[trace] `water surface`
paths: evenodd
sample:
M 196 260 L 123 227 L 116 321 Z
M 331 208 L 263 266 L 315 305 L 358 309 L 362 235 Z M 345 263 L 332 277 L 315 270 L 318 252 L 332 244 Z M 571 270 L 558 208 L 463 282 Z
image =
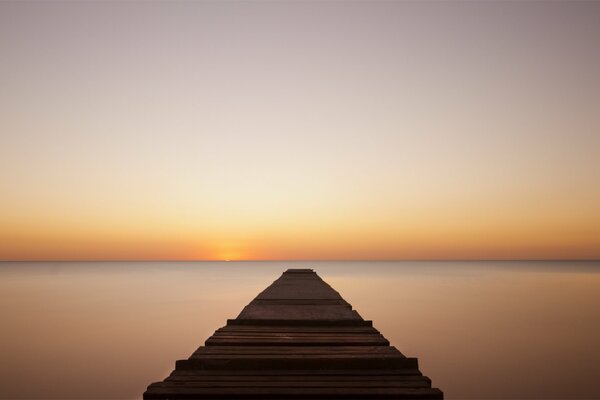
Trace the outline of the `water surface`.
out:
M 450 399 L 577 398 L 600 398 L 600 262 L 195 262 L 116 262 L 20 263 L 0 262 L 0 314 L 2 321 L 0 332 L 0 398 L 101 398 L 130 399 L 139 398 L 149 383 L 163 379 L 174 367 L 175 360 L 186 358 L 229 318 L 235 318 L 242 308 L 287 268 L 312 268 L 330 284 L 405 355 L 418 357 L 421 369 Z

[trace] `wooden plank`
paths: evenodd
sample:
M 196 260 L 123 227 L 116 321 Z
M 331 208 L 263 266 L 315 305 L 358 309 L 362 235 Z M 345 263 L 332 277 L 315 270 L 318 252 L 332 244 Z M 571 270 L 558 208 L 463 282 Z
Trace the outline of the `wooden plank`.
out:
M 165 379 L 165 381 L 219 381 L 252 382 L 264 381 L 275 382 L 306 382 L 309 377 L 311 381 L 320 382 L 398 382 L 415 381 L 431 383 L 430 378 L 420 375 L 407 375 L 403 376 L 395 375 L 366 375 L 362 376 L 348 375 L 314 375 L 309 373 L 301 375 L 233 375 L 229 374 L 225 375 L 213 375 L 204 373 L 204 370 L 199 372 L 188 374 L 173 374 Z
M 274 345 L 287 346 L 291 345 L 300 346 L 346 346 L 350 345 L 357 346 L 367 346 L 372 345 L 385 346 L 389 346 L 389 341 L 381 335 L 337 335 L 303 334 L 249 334 L 243 335 L 221 334 L 215 334 L 205 341 L 205 346 L 259 346 Z
M 298 320 L 292 319 L 273 319 L 267 320 L 245 319 L 227 319 L 227 326 L 238 325 L 255 325 L 263 323 L 273 327 L 282 326 L 319 327 L 323 326 L 330 327 L 372 327 L 372 321 L 368 320 L 344 319 L 339 320 L 335 319 L 324 319 L 315 320 L 299 319 Z
M 300 331 L 296 332 L 288 330 L 289 331 L 278 331 L 274 330 L 269 332 L 267 331 L 225 331 L 215 332 L 211 337 L 283 337 L 287 336 L 292 337 L 332 337 L 336 336 L 341 337 L 384 337 L 381 334 L 373 332 L 339 332 L 331 331 L 327 332 L 309 331 Z
M 342 299 L 299 299 L 257 299 L 253 300 L 253 304 L 257 305 L 322 305 L 340 305 L 346 307 L 351 307 L 351 305 Z
M 171 386 L 180 387 L 184 385 L 187 387 L 204 388 L 275 388 L 279 389 L 304 388 L 430 388 L 430 383 L 424 380 L 406 381 L 395 380 L 389 381 L 316 381 L 311 379 L 302 381 L 297 380 L 291 381 L 271 381 L 267 380 L 263 381 L 227 381 L 217 380 L 213 381 L 197 380 L 173 380 L 160 382 L 156 385 L 166 387 Z
M 289 398 L 322 399 L 440 399 L 443 395 L 439 389 L 425 388 L 356 388 L 352 387 L 342 388 L 316 388 L 312 387 L 298 388 L 209 388 L 188 387 L 183 385 L 177 387 L 169 386 L 165 387 L 153 384 L 145 394 L 145 398 L 152 399 L 168 398 L 173 399 L 200 398 L 273 399 Z
M 181 375 L 200 375 L 229 376 L 236 376 L 253 377 L 257 376 L 276 377 L 302 376 L 321 377 L 328 377 L 332 376 L 339 377 L 351 377 L 356 378 L 374 376 L 398 376 L 400 377 L 418 375 L 416 376 L 422 376 L 421 372 L 417 369 L 348 369 L 344 370 L 328 369 L 308 370 L 296 369 L 284 370 L 278 369 L 274 370 L 266 369 L 258 370 L 174 370 L 170 376 Z
M 380 341 L 371 340 L 339 341 L 339 342 L 333 339 L 325 340 L 308 339 L 270 340 L 263 339 L 249 340 L 237 340 L 233 339 L 215 340 L 210 339 L 205 342 L 205 346 L 232 346 L 236 347 L 243 346 L 252 346 L 275 345 L 287 346 L 291 344 L 298 346 L 313 346 L 317 345 L 322 346 L 344 346 L 349 344 L 358 345 L 373 345 L 386 346 L 390 343 L 386 340 Z
M 362 319 L 358 313 L 348 307 L 341 305 L 275 305 L 255 304 L 251 303 L 250 305 L 246 306 L 237 318 L 239 320 L 251 320 L 255 322 L 273 320 L 289 320 L 300 321 L 313 320 L 320 321 L 324 320 L 329 321 L 343 321 L 347 320 L 362 321 Z
M 298 355 L 309 355 L 314 354 L 328 356 L 332 356 L 344 354 L 359 355 L 363 355 L 366 357 L 372 357 L 384 355 L 405 357 L 395 347 L 391 346 L 342 346 L 334 348 L 329 348 L 318 346 L 305 346 L 299 349 L 294 346 L 257 346 L 242 348 L 235 348 L 215 346 L 205 347 L 204 346 L 197 349 L 192 355 L 192 357 L 197 357 L 222 354 L 227 355 L 236 355 L 245 354 L 250 356 L 264 354 L 278 355 L 284 357 Z
M 382 335 L 375 335 L 367 334 L 363 335 L 349 334 L 298 334 L 290 333 L 276 334 L 278 333 L 270 334 L 260 334 L 253 333 L 249 334 L 216 334 L 210 337 L 212 339 L 237 339 L 241 340 L 246 339 L 321 339 L 326 340 L 326 339 L 349 340 L 380 340 L 384 339 Z
M 259 369 L 263 368 L 274 369 L 314 369 L 325 368 L 338 369 L 371 368 L 383 369 L 388 368 L 406 368 L 413 369 L 418 367 L 416 358 L 409 358 L 386 356 L 375 356 L 371 357 L 348 354 L 335 357 L 314 355 L 314 356 L 294 354 L 287 357 L 282 357 L 265 355 L 247 356 L 207 356 L 176 361 L 176 369 Z
M 307 339 L 294 339 L 268 340 L 264 339 L 248 340 L 237 340 L 233 339 L 213 340 L 210 339 L 205 342 L 205 346 L 230 346 L 234 347 L 247 346 L 259 346 L 270 345 L 289 346 L 290 344 L 301 347 L 308 346 L 345 346 L 349 344 L 356 345 L 373 345 L 386 346 L 390 343 L 385 340 L 381 341 L 370 340 L 338 341 L 331 339 L 327 340 Z
M 267 337 L 284 336 L 307 337 L 382 337 L 380 333 L 373 332 L 333 331 L 289 331 L 283 332 L 274 330 L 269 332 L 265 331 L 253 331 L 245 330 L 247 331 L 218 330 L 210 337 L 217 337 L 221 336 L 226 337 L 243 337 L 247 336 L 252 337 Z
M 249 325 L 237 325 L 225 326 L 216 330 L 216 332 L 267 332 L 265 333 L 274 332 L 305 332 L 310 333 L 314 332 L 331 333 L 381 333 L 373 327 L 367 326 L 288 326 L 273 326 L 253 325 L 247 324 Z

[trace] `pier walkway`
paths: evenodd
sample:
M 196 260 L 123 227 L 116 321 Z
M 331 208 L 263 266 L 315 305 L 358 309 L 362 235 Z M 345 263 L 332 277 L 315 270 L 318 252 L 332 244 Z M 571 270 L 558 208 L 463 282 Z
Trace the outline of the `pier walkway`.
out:
M 372 321 L 366 321 L 334 290 L 311 269 L 289 269 L 245 307 L 237 318 L 227 321 L 227 325 L 219 329 L 186 360 L 177 361 L 175 370 L 164 381 L 151 384 L 143 395 L 145 399 L 443 399 L 443 392 L 431 386 L 431 381 L 419 371 L 417 359 L 404 356 L 383 337 L 372 325 Z

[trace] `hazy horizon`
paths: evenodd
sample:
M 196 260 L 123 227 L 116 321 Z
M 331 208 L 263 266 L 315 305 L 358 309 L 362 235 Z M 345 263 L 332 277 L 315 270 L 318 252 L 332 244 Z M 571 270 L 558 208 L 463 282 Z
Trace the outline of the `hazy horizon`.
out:
M 600 259 L 600 239 L 600 2 L 32 2 L 4 1 L 0 5 L 0 211 L 0 260 L 32 260 L 167 259 L 171 260 L 364 259 Z
M 521 259 L 501 258 L 473 259 L 394 259 L 337 259 L 333 258 L 329 259 L 241 259 L 231 260 L 225 259 L 221 260 L 205 259 L 111 259 L 107 258 L 105 259 L 26 259 L 14 260 L 6 259 L 0 261 L 6 263 L 24 262 L 41 263 L 64 262 L 88 262 L 92 263 L 97 262 L 208 262 L 212 263 L 243 262 L 298 262 L 372 262 L 376 263 L 381 262 L 514 262 L 518 261 L 525 262 L 595 262 L 600 261 L 600 259 L 588 258 L 560 259 L 556 258 L 550 259 L 537 258 Z

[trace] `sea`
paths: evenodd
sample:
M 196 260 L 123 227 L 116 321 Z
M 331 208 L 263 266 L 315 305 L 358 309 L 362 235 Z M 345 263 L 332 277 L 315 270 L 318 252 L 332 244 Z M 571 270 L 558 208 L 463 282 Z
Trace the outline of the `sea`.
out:
M 418 357 L 420 370 L 432 379 L 433 386 L 443 390 L 447 399 L 600 399 L 600 261 L 315 261 L 223 262 L 0 262 L 0 399 L 139 399 L 149 383 L 162 380 L 175 368 L 175 360 L 188 358 L 216 329 L 225 325 L 227 318 L 235 318 L 244 306 L 289 268 L 312 268 L 407 357 Z

